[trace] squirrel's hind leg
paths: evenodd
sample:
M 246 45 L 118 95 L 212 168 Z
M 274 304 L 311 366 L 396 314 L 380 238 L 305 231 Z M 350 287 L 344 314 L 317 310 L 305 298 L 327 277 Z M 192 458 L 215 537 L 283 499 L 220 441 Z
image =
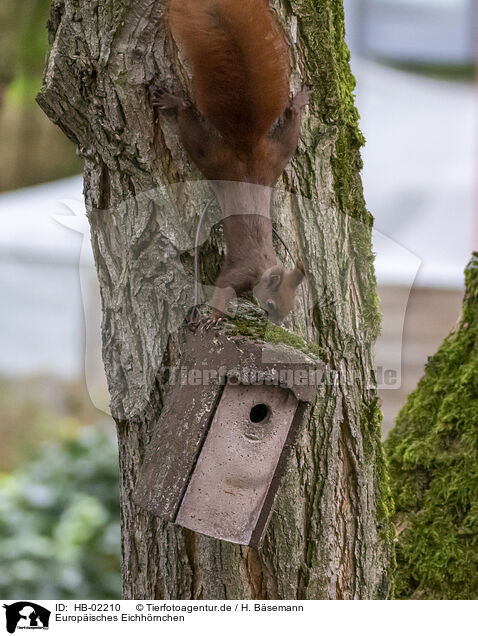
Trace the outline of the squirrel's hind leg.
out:
M 181 142 L 190 157 L 206 178 L 211 179 L 217 179 L 217 164 L 225 150 L 219 147 L 218 141 L 214 139 L 195 107 L 189 104 L 182 98 L 158 87 L 151 90 L 151 104 L 163 110 L 176 110 L 178 125 Z
M 180 97 L 168 92 L 160 86 L 156 85 L 151 87 L 150 94 L 150 99 L 152 107 L 157 107 L 163 110 L 174 109 L 178 110 L 181 108 L 186 107 L 185 101 Z

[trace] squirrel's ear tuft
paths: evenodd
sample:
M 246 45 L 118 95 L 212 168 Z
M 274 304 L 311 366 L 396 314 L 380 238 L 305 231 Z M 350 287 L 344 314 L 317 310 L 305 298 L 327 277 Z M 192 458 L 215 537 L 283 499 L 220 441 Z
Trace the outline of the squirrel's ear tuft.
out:
M 305 269 L 303 263 L 299 260 L 296 265 L 296 266 L 290 275 L 292 285 L 296 287 L 300 285 L 305 277 Z

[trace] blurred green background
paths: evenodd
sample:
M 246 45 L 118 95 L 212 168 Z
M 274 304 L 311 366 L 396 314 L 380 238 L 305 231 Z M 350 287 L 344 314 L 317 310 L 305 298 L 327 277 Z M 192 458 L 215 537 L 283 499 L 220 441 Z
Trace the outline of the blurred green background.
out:
M 0 599 L 26 599 L 70 598 L 116 599 L 121 597 L 120 563 L 120 543 L 117 453 L 113 423 L 92 406 L 83 388 L 76 384 L 31 379 L 26 383 L 0 382 L 0 410 L 2 441 L 0 454 Z
M 80 173 L 82 168 L 73 146 L 60 130 L 51 123 L 36 104 L 34 100 L 40 87 L 48 44 L 46 25 L 52 0 L 1 0 L 0 7 L 0 192 Z
M 83 384 L 43 378 L 27 378 L 16 381 L 0 380 L 0 599 L 88 598 L 112 599 L 121 597 L 118 479 L 117 453 L 113 421 L 93 407 Z M 70 141 L 47 118 L 35 103 L 35 97 L 40 87 L 48 44 L 46 25 L 52 0 L 0 0 L 0 192 L 81 173 L 82 166 Z

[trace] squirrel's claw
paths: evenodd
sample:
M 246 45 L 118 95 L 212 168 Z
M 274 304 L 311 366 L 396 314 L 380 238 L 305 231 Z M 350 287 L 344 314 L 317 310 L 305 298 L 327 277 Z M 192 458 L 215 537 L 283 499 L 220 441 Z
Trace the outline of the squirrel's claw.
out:
M 206 320 L 203 325 L 201 331 L 205 332 L 206 331 L 213 327 L 217 327 L 219 324 L 225 320 L 225 316 L 217 312 L 213 311 L 210 316 Z
M 162 88 L 155 87 L 151 91 L 151 103 L 153 107 L 157 107 L 164 110 L 171 109 L 175 109 L 179 108 L 185 104 L 182 99 L 168 92 Z
M 186 319 L 188 328 L 193 331 L 199 328 L 201 332 L 207 331 L 211 328 L 217 326 L 226 319 L 226 315 L 218 310 L 213 309 L 208 318 L 202 316 L 200 306 L 196 305 L 189 312 Z

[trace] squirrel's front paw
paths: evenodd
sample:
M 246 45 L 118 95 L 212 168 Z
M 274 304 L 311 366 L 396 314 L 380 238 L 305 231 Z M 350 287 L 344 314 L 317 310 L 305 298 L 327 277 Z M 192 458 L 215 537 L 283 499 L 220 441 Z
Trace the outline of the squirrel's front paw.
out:
M 226 319 L 226 315 L 222 312 L 216 309 L 212 309 L 210 316 L 206 319 L 202 328 L 203 331 L 208 331 L 211 327 L 215 327 L 217 326 Z

